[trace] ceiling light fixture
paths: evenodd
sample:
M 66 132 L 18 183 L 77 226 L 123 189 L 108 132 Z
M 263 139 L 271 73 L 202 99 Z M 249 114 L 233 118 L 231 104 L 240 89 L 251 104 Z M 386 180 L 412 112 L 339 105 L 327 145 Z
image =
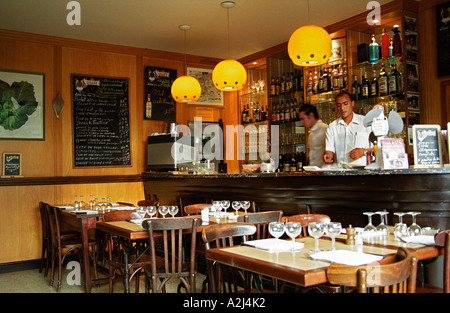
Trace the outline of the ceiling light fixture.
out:
M 243 88 L 246 82 L 247 78 L 247 73 L 245 69 L 242 64 L 235 60 L 227 59 L 217 64 L 213 71 L 212 78 L 215 87 L 220 90 L 225 91 L 235 91 L 239 90 Z M 230 47 L 229 14 L 229 9 L 235 6 L 235 1 L 225 1 L 221 3 L 222 7 L 227 9 L 228 38 L 228 54 L 230 54 Z
M 194 77 L 185 75 L 179 77 L 172 83 L 171 92 L 172 96 L 176 102 L 182 102 L 184 103 L 187 102 L 199 101 L 198 100 L 201 94 L 201 87 L 198 81 Z M 187 73 L 186 60 L 186 31 L 192 27 L 189 25 L 184 24 L 179 26 L 180 29 L 184 31 L 185 39 L 185 47 L 184 58 L 185 74 Z
M 288 42 L 288 54 L 294 64 L 301 66 L 317 66 L 326 63 L 331 55 L 332 45 L 331 38 L 327 31 L 321 27 L 313 25 L 307 25 L 299 28 L 292 34 Z M 308 21 L 309 19 L 309 0 L 308 1 Z

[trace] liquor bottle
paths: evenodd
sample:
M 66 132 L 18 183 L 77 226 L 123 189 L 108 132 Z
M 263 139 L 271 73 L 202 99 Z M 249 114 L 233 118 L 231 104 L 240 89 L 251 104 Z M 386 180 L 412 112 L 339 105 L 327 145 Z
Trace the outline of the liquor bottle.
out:
M 276 86 L 274 77 L 271 78 L 270 90 L 270 94 L 271 96 L 275 96 L 276 94 L 276 89 L 275 91 Z
M 272 105 L 271 120 L 273 125 L 276 125 L 277 123 L 277 112 L 276 103 L 273 103 Z
M 363 78 L 362 76 L 361 91 L 361 95 L 362 99 L 365 99 L 369 98 L 369 92 L 370 88 L 368 79 L 367 78 L 367 72 L 365 72 Z
M 296 154 L 292 153 L 290 163 L 290 171 L 292 172 L 296 172 L 297 170 L 297 161 L 295 157 L 295 155 Z
M 276 171 L 279 172 L 283 172 L 283 168 L 284 158 L 282 154 L 280 154 L 279 157 L 279 162 L 278 167 Z
M 314 70 L 313 83 L 313 94 L 317 94 L 319 93 L 318 89 L 319 81 L 318 76 L 317 69 Z
M 360 84 L 359 86 L 357 75 L 354 75 L 354 81 L 352 85 L 352 93 L 355 99 L 356 100 L 360 100 Z
M 337 66 L 334 66 L 332 72 L 332 90 L 339 90 L 339 84 L 338 79 L 339 79 L 338 75 L 338 73 L 339 75 Z
M 287 123 L 291 121 L 291 117 L 290 110 L 289 100 L 287 100 L 284 108 L 284 122 Z
M 370 92 L 370 96 L 373 97 L 378 97 L 378 78 L 377 80 L 376 70 L 373 70 L 373 76 L 371 84 Z
M 310 70 L 309 72 L 307 84 L 307 94 L 308 96 L 312 96 L 313 94 L 313 80 L 312 73 Z
M 327 67 L 325 66 L 323 71 L 322 80 L 322 92 L 328 92 L 329 90 L 329 80 Z
M 388 78 L 385 69 L 384 64 L 383 62 L 382 66 L 378 80 L 378 88 L 379 96 L 384 96 L 388 95 L 389 91 L 388 82 Z
M 401 54 L 402 52 L 401 41 L 399 32 L 398 25 L 394 25 L 394 30 L 393 28 L 394 33 L 393 38 L 393 54 L 396 55 Z
M 283 158 L 283 172 L 290 172 L 290 158 L 288 154 L 286 154 Z
M 386 58 L 389 57 L 389 49 L 390 43 L 389 36 L 386 32 L 386 30 L 384 27 L 383 30 L 381 37 L 381 56 L 382 58 Z
M 259 122 L 261 120 L 260 117 L 260 106 L 258 101 L 256 104 L 255 111 L 254 115 L 253 122 Z
M 319 79 L 318 92 L 320 93 L 324 92 L 323 89 L 323 74 L 324 76 L 323 72 L 324 72 L 322 69 L 320 70 Z
M 245 124 L 243 123 L 248 123 L 249 119 L 248 112 L 248 108 L 247 110 L 248 103 L 247 106 L 246 107 L 244 104 L 244 108 L 242 112 L 242 123 Z
M 284 94 L 286 91 L 286 80 L 285 73 L 283 73 L 281 79 L 280 94 Z
M 379 57 L 379 46 L 375 39 L 375 35 L 373 33 L 372 38 L 372 42 L 369 46 L 369 59 L 372 64 L 374 64 L 378 63 Z
M 278 76 L 276 79 L 275 91 L 275 95 L 278 95 L 276 96 L 280 95 L 280 81 Z
M 396 64 L 394 62 L 393 67 L 389 74 L 388 78 L 389 90 L 389 94 L 394 94 L 398 93 L 398 73 L 396 68 Z
M 152 103 L 150 98 L 150 94 L 148 94 L 148 96 L 146 104 L 146 112 L 145 114 L 146 118 L 151 118 L 152 116 Z
M 302 170 L 303 172 L 303 166 L 305 165 L 304 163 L 303 156 L 303 152 L 299 152 L 298 154 L 297 152 L 297 171 L 301 172 Z
M 261 121 L 266 121 L 267 119 L 268 112 L 268 108 L 267 105 L 264 109 L 264 106 L 261 106 L 262 108 L 260 115 Z
M 283 124 L 284 122 L 284 103 L 282 100 L 279 107 L 279 115 L 278 113 L 279 119 L 278 118 L 279 124 Z
M 339 65 L 339 69 L 338 73 L 339 71 L 338 78 L 338 85 L 339 89 L 343 89 L 344 87 L 344 83 L 343 72 L 342 65 Z

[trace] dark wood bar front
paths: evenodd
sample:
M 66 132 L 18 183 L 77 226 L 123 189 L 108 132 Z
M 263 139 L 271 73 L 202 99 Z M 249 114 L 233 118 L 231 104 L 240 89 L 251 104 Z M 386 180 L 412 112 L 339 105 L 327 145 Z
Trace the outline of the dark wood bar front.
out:
M 310 209 L 311 213 L 321 213 L 329 215 L 333 220 L 340 221 L 345 225 L 363 226 L 367 225 L 367 218 L 362 212 L 386 210 L 389 212 L 389 224 L 393 225 L 398 219 L 391 213 L 415 211 L 421 213 L 417 218 L 417 223 L 422 226 L 437 227 L 441 229 L 450 229 L 450 168 L 437 168 L 435 169 L 410 169 L 390 171 L 330 171 L 287 173 L 239 174 L 194 175 L 176 175 L 169 173 L 143 173 L 144 188 L 147 198 L 157 196 L 162 204 L 177 203 L 180 196 L 192 202 L 208 199 L 251 200 L 256 202 L 257 211 L 274 210 L 282 210 L 285 215 L 305 213 Z M 411 216 L 404 216 L 403 219 L 407 224 L 411 224 Z M 378 217 L 374 217 L 374 223 L 379 223 Z

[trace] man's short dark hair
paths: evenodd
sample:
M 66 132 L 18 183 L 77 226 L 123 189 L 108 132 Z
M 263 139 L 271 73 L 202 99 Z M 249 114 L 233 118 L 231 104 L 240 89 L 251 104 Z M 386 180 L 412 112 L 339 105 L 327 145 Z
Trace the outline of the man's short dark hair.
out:
M 310 104 L 304 104 L 300 107 L 299 112 L 304 112 L 305 115 L 310 115 L 308 114 L 313 113 L 314 118 L 318 120 L 319 119 L 319 115 L 316 107 Z
M 353 95 L 347 91 L 345 90 L 341 90 L 335 97 L 335 103 L 337 99 L 338 98 L 342 96 L 347 95 L 348 95 L 351 100 L 352 101 L 356 100 L 355 99 Z

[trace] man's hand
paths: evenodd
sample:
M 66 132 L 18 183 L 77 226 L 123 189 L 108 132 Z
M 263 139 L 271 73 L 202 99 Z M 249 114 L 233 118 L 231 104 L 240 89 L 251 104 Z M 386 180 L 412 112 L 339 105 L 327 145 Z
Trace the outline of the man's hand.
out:
M 350 158 L 354 160 L 356 160 L 362 157 L 365 153 L 365 149 L 361 148 L 354 148 L 349 154 Z
M 334 153 L 330 151 L 325 151 L 323 158 L 323 159 L 326 164 L 330 164 L 334 163 Z

